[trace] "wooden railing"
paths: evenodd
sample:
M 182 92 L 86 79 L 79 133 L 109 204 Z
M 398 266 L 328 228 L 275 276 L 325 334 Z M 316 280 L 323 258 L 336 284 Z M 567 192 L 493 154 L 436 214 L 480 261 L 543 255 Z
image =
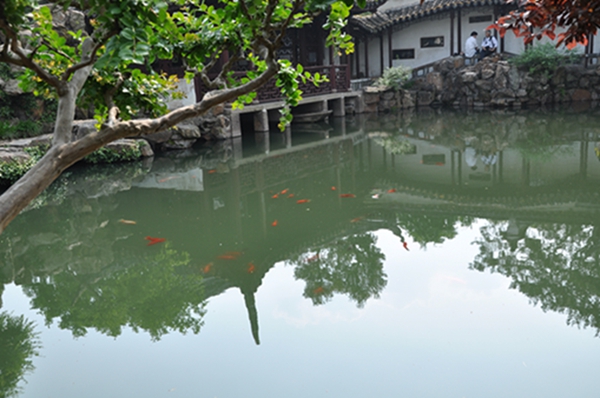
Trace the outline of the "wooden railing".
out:
M 350 90 L 350 70 L 349 65 L 331 65 L 304 67 L 304 70 L 313 74 L 317 73 L 328 78 L 327 82 L 321 83 L 318 87 L 310 82 L 305 83 L 301 83 L 299 88 L 302 90 L 304 97 L 320 95 L 338 92 L 345 92 Z M 257 91 L 256 101 L 261 102 L 272 102 L 282 100 L 280 90 L 275 84 L 275 79 L 271 79 Z M 196 78 L 195 82 L 196 88 L 196 95 L 199 100 L 207 90 L 200 79 Z

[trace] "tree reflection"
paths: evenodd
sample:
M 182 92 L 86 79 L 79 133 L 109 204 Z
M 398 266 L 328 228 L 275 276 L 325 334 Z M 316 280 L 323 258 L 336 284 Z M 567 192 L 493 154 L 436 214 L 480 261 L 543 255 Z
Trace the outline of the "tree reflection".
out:
M 296 264 L 295 278 L 307 281 L 303 296 L 311 299 L 316 306 L 331 300 L 335 293 L 346 294 L 361 308 L 370 297 L 377 298 L 387 283 L 386 275 L 383 270 L 384 255 L 376 245 L 376 237 L 371 233 L 362 233 L 339 239 L 330 246 L 320 249 L 315 253 L 303 255 L 289 262 Z
M 571 225 L 561 224 L 525 226 L 523 222 L 519 224 L 514 219 L 509 222 L 496 222 L 481 228 L 482 238 L 476 241 L 480 250 L 471 267 L 481 271 L 488 269 L 492 272 L 498 272 L 512 279 L 511 287 L 517 289 L 529 297 L 535 304 L 539 304 L 543 310 L 551 310 L 567 314 L 567 324 L 594 328 L 600 336 L 600 233 L 598 225 Z
M 82 274 L 68 268 L 49 278 L 23 286 L 25 293 L 32 298 L 33 307 L 41 310 L 49 325 L 55 317 L 60 319 L 59 324 L 61 328 L 71 330 L 75 336 L 84 336 L 88 328 L 93 328 L 110 336 L 119 336 L 123 326 L 129 326 L 135 331 L 143 330 L 148 332 L 153 340 L 157 340 L 163 335 L 171 331 L 198 333 L 203 323 L 204 305 L 203 276 L 184 272 L 189 261 L 189 256 L 166 247 L 154 256 L 124 259 L 124 267 L 114 266 L 114 270 Z
M 32 358 L 38 355 L 39 343 L 32 322 L 28 321 L 22 316 L 12 316 L 5 312 L 0 313 L 0 398 L 15 396 L 19 393 L 18 382 L 23 381 L 26 373 L 30 372 L 34 369 Z

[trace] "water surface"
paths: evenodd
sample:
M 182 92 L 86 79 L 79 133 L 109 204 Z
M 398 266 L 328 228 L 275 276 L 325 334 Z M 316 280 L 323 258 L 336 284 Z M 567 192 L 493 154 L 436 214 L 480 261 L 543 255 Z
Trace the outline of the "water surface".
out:
M 487 112 L 469 114 L 437 111 L 368 118 L 350 117 L 325 125 L 293 127 L 292 132 L 245 136 L 240 140 L 159 157 L 135 164 L 72 169 L 14 221 L 0 238 L 0 275 L 3 317 L 32 323 L 37 339 L 23 327 L 0 333 L 1 352 L 16 360 L 3 363 L 5 379 L 26 371 L 19 397 L 367 397 L 595 397 L 600 386 L 600 307 L 600 206 L 599 115 L 591 110 L 576 112 Z M 26 367 L 27 346 L 13 341 L 35 343 L 30 368 Z M 154 245 L 151 238 L 165 238 Z

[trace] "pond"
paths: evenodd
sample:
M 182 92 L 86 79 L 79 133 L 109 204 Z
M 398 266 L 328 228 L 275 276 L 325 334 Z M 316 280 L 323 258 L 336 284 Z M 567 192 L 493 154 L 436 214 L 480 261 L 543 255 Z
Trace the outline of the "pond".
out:
M 366 118 L 357 116 L 333 120 L 331 125 L 294 126 L 291 132 L 249 135 L 238 140 L 157 157 L 140 163 L 74 168 L 58 180 L 0 235 L 0 397 L 17 389 L 19 397 L 533 397 L 596 397 L 600 388 L 600 143 L 600 112 L 584 111 L 458 112 L 432 111 Z

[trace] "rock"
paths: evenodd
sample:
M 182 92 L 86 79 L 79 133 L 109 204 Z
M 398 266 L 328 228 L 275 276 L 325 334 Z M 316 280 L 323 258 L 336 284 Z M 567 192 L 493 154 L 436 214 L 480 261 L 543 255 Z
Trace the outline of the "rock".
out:
M 434 98 L 433 93 L 429 91 L 419 91 L 417 97 L 417 102 L 418 106 L 427 106 L 429 105 L 433 102 Z
M 165 130 L 158 132 L 150 134 L 144 135 L 142 137 L 155 147 L 157 143 L 158 144 L 161 144 L 166 142 L 170 140 L 173 133 L 174 132 L 171 129 Z
M 7 95 L 12 96 L 20 95 L 24 93 L 24 91 L 18 86 L 19 82 L 18 80 L 14 79 L 8 79 L 10 80 L 6 81 L 3 87 L 3 90 Z
M 196 141 L 196 139 L 185 139 L 177 134 L 173 134 L 169 140 L 160 144 L 160 149 L 166 151 L 171 150 L 175 150 L 188 149 L 192 147 Z
M 466 71 L 461 74 L 461 79 L 463 83 L 471 83 L 476 81 L 478 77 L 476 72 L 470 71 Z
M 197 139 L 201 137 L 201 134 L 200 129 L 198 126 L 190 124 L 179 124 L 174 127 L 174 129 L 178 135 L 185 139 Z
M 439 91 L 443 90 L 443 82 L 442 75 L 438 72 L 431 72 L 426 76 L 426 80 L 427 84 L 431 86 L 434 90 Z
M 137 141 L 139 148 L 141 152 L 141 156 L 145 158 L 154 156 L 154 152 L 148 141 L 147 141 L 143 139 L 138 139 L 135 141 Z
M 379 91 L 375 92 L 371 91 L 366 91 L 365 89 L 363 96 L 363 100 L 365 105 L 369 105 L 374 104 L 379 102 L 380 98 L 380 93 Z M 369 88 L 370 90 L 370 87 L 366 87 Z
M 492 87 L 492 82 L 489 80 L 485 80 L 482 79 L 475 81 L 475 86 L 479 88 L 481 90 L 490 91 Z
M 578 89 L 574 90 L 571 96 L 571 100 L 574 101 L 587 101 L 591 99 L 591 94 L 588 90 L 582 89 Z
M 96 125 L 97 121 L 94 119 L 87 119 L 85 120 L 78 120 L 74 121 L 73 126 L 73 132 L 72 130 L 73 139 L 79 139 L 89 134 L 97 131 Z
M 487 68 L 482 69 L 481 74 L 482 79 L 486 80 L 491 78 L 495 75 L 495 71 L 490 67 L 485 67 Z

